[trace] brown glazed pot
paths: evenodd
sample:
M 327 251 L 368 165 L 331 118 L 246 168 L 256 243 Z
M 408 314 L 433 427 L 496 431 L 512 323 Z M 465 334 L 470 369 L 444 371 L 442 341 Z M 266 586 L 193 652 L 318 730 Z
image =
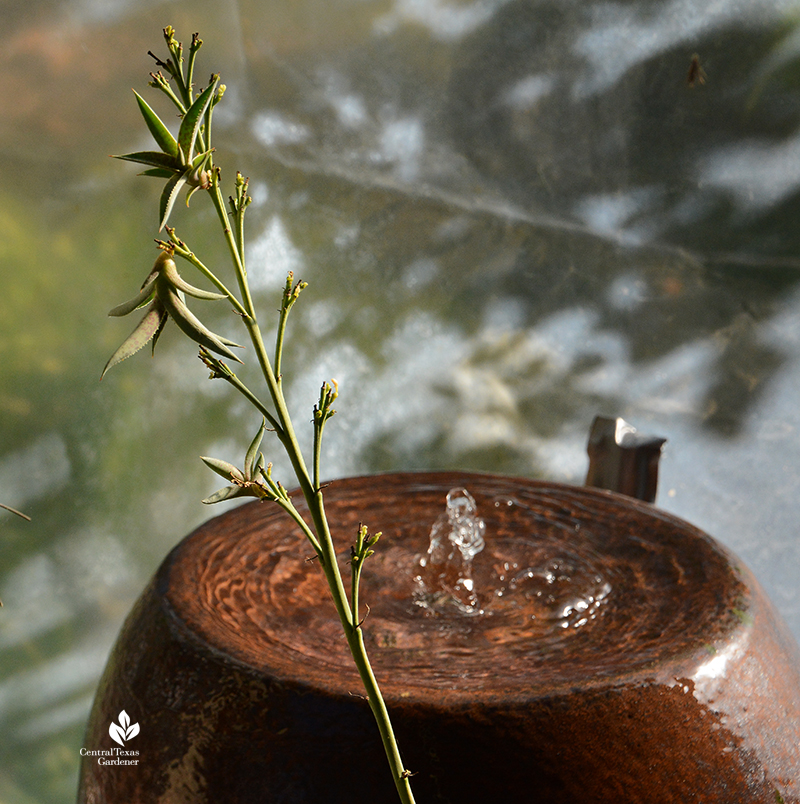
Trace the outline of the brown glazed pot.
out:
M 327 508 L 346 577 L 348 550 L 360 521 L 384 534 L 363 575 L 362 600 L 371 607 L 363 627 L 375 670 L 389 706 L 418 802 L 581 804 L 700 802 L 731 804 L 800 802 L 800 657 L 796 644 L 753 578 L 738 560 L 704 533 L 654 507 L 610 492 L 487 475 L 437 473 L 384 475 L 335 481 L 327 488 Z M 94 751 L 115 748 L 108 729 L 124 710 L 141 731 L 125 743 L 137 765 L 101 764 L 95 755 L 83 758 L 80 802 L 270 802 L 274 804 L 385 804 L 397 800 L 375 727 L 319 570 L 297 529 L 275 505 L 251 503 L 205 523 L 171 552 L 129 616 L 101 680 L 84 747 Z M 470 616 L 450 611 L 437 615 L 414 603 L 414 574 L 450 488 L 468 488 L 486 525 L 486 548 L 474 558 L 474 577 L 483 613 Z

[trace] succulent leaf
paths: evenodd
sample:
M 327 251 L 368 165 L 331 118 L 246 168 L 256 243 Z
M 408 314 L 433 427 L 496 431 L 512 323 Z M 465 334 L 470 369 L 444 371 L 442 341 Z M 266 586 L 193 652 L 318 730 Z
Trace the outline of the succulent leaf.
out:
M 215 335 L 219 341 L 227 346 L 232 346 L 238 348 L 244 348 L 243 346 L 221 335 Z
M 124 303 L 121 304 L 109 311 L 108 315 L 118 317 L 127 315 L 135 310 L 140 308 L 152 300 L 155 293 L 155 274 L 153 273 L 141 290 L 137 296 Z
M 101 375 L 101 380 L 112 367 L 136 353 L 150 341 L 163 326 L 166 320 L 167 312 L 155 301 L 151 307 L 133 331 L 118 349 L 114 353 L 105 366 Z
M 178 158 L 161 152 L 153 151 L 145 151 L 119 155 L 114 155 L 113 158 L 140 164 L 150 165 L 154 168 L 161 168 L 170 171 L 170 175 L 176 172 L 182 171 L 184 166 L 180 162 Z
M 202 324 L 179 297 L 177 292 L 165 278 L 161 277 L 157 280 L 157 295 L 177 325 L 190 339 L 216 353 L 240 363 L 242 362 L 235 354 L 228 349 L 227 345 L 241 347 L 237 344 L 222 338 L 213 333 Z
M 191 169 L 187 169 L 182 173 L 174 175 L 166 184 L 162 193 L 160 201 L 159 213 L 160 219 L 159 232 L 162 231 L 167 222 L 178 195 L 181 189 L 186 182 Z
M 265 461 L 263 453 L 259 453 L 258 457 L 255 462 L 253 469 L 253 477 L 260 476 L 265 465 Z
M 254 476 L 254 465 L 263 436 L 266 429 L 266 420 L 262 418 L 262 423 L 258 432 L 247 450 L 244 462 L 244 477 L 251 480 Z
M 201 188 L 199 185 L 194 185 L 196 186 L 191 187 L 186 196 L 186 206 L 189 207 L 190 201 L 192 196 Z
M 237 486 L 228 486 L 220 489 L 201 501 L 204 504 L 210 505 L 227 500 L 240 497 L 251 496 L 244 488 Z
M 236 480 L 241 482 L 245 481 L 245 477 L 239 469 L 232 464 L 222 460 L 209 457 L 201 456 L 201 460 L 214 472 L 227 480 Z
M 213 148 L 198 154 L 191 160 L 191 164 L 192 168 L 196 171 L 204 167 L 208 161 L 214 151 Z
M 162 178 L 168 179 L 175 175 L 176 171 L 164 168 L 151 168 L 136 175 L 143 176 Z
M 156 142 L 165 154 L 177 158 L 179 155 L 179 149 L 177 141 L 158 116 L 141 96 L 134 90 L 138 105 L 148 128 L 153 136 Z
M 161 269 L 164 275 L 175 288 L 197 299 L 211 301 L 225 299 L 225 295 L 200 289 L 185 281 L 178 271 L 175 262 L 171 259 L 167 259 L 162 262 Z
M 186 164 L 192 161 L 195 142 L 202 119 L 217 85 L 218 76 L 195 100 L 184 116 L 178 135 L 178 146 Z
M 161 334 L 169 318 L 167 314 L 163 315 L 155 332 L 152 339 L 152 344 L 151 355 L 154 356 L 156 345 Z

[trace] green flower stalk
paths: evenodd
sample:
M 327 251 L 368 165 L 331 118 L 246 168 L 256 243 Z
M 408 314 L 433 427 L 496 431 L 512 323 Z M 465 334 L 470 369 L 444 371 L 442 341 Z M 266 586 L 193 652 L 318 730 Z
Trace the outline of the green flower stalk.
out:
M 372 555 L 380 533 L 370 536 L 366 526 L 360 526 L 350 551 L 351 580 L 349 594 L 343 581 L 325 512 L 320 467 L 323 429 L 333 414 L 339 387 L 334 379 L 322 384 L 319 400 L 313 411 L 313 452 L 310 470 L 300 448 L 283 392 L 283 348 L 289 314 L 307 284 L 289 274 L 284 287 L 272 357 L 268 354 L 248 283 L 245 262 L 245 213 L 250 202 L 247 179 L 237 173 L 233 193 L 226 203 L 221 188 L 221 173 L 214 163 L 211 139 L 213 109 L 222 97 L 225 89 L 215 74 L 197 95 L 194 86 L 195 61 L 202 42 L 194 33 L 187 60 L 171 26 L 163 29 L 169 55 L 165 61 L 152 54 L 159 71 L 151 73 L 150 86 L 162 92 L 178 111 L 181 121 L 177 135 L 173 135 L 149 104 L 135 92 L 138 108 L 159 150 L 130 153 L 115 157 L 147 166 L 142 175 L 166 180 L 159 202 L 158 215 L 159 231 L 166 231 L 169 241 L 155 241 L 162 251 L 135 297 L 109 311 L 114 318 L 145 309 L 143 318 L 107 362 L 102 375 L 152 342 L 152 350 L 170 318 L 199 348 L 199 357 L 210 372 L 210 379 L 222 379 L 251 404 L 261 417 L 261 425 L 247 450 L 241 467 L 217 458 L 203 457 L 204 463 L 227 483 L 202 502 L 209 504 L 247 496 L 279 505 L 304 533 L 312 547 L 328 583 L 334 606 L 374 715 L 400 802 L 414 804 L 409 778 L 413 774 L 403 766 L 388 712 L 367 656 L 359 611 L 359 589 L 363 564 Z M 236 284 L 234 292 L 167 225 L 178 195 L 186 188 L 187 201 L 200 190 L 214 207 L 230 257 Z M 225 361 L 242 362 L 232 350 L 241 346 L 207 328 L 187 304 L 187 296 L 200 303 L 228 301 L 245 329 L 264 381 L 263 389 L 250 389 Z M 310 524 L 299 513 L 282 483 L 272 477 L 272 464 L 266 462 L 260 443 L 269 428 L 289 459 L 310 513 Z M 176 257 L 189 264 L 214 285 L 216 291 L 203 290 L 187 282 L 177 270 Z

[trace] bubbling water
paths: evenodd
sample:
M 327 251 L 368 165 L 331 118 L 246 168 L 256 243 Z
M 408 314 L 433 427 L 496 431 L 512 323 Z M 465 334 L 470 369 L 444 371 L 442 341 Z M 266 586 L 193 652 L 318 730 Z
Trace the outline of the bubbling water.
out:
M 426 555 L 420 557 L 418 561 L 419 572 L 414 578 L 416 586 L 415 601 L 418 605 L 431 611 L 440 612 L 450 609 L 469 615 L 481 613 L 472 575 L 472 562 L 475 556 L 484 549 L 485 522 L 477 516 L 477 503 L 465 488 L 455 488 L 446 495 L 446 510 L 436 521 L 431 530 L 429 547 Z
M 454 488 L 446 496 L 446 508 L 431 528 L 430 543 L 426 554 L 417 557 L 414 569 L 414 603 L 430 616 L 439 617 L 451 614 L 474 616 L 498 616 L 502 619 L 514 621 L 513 632 L 535 630 L 541 632 L 562 633 L 581 628 L 597 618 L 612 592 L 612 584 L 593 565 L 592 557 L 570 552 L 567 546 L 533 536 L 519 539 L 493 538 L 486 556 L 479 556 L 486 545 L 486 524 L 478 515 L 475 500 L 465 488 Z M 512 500 L 495 500 L 497 506 L 519 504 Z
M 611 584 L 601 575 L 564 558 L 555 558 L 542 565 L 521 568 L 518 562 L 505 562 L 498 576 L 501 585 L 494 590 L 495 597 L 503 602 L 491 607 L 494 612 L 507 607 L 501 604 L 509 604 L 511 608 L 525 603 L 532 609 L 529 615 L 531 620 L 538 620 L 562 629 L 577 628 L 585 625 L 594 618 L 611 591 Z

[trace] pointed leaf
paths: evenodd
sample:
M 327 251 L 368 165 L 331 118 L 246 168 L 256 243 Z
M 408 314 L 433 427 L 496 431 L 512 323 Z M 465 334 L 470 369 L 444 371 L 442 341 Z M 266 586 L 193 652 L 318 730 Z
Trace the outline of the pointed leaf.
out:
M 263 453 L 259 453 L 258 457 L 253 468 L 253 477 L 262 474 L 265 465 L 265 461 Z
M 168 314 L 164 311 L 152 339 L 151 354 L 154 357 L 156 345 L 160 336 L 164 329 L 169 318 Z
M 125 710 L 122 710 L 118 717 L 119 722 L 123 729 L 127 729 L 130 723 L 130 719 Z
M 134 723 L 130 727 L 126 729 L 125 737 L 127 741 L 131 739 L 139 734 L 140 728 L 139 723 Z
M 160 305 L 154 303 L 134 330 L 112 356 L 105 366 L 101 375 L 101 380 L 112 367 L 136 353 L 152 339 L 161 326 L 163 327 L 162 318 L 166 321 L 166 313 Z
M 177 293 L 162 276 L 157 281 L 157 294 L 168 312 L 180 329 L 192 340 L 208 349 L 235 361 L 242 362 L 222 341 L 219 337 L 207 329 L 178 297 Z M 241 348 L 238 344 L 232 343 L 226 339 L 227 344 Z
M 159 213 L 160 219 L 159 232 L 162 231 L 167 222 L 177 197 L 181 189 L 186 182 L 188 177 L 188 170 L 180 174 L 176 174 L 167 182 L 161 195 Z
M 190 202 L 191 198 L 198 190 L 202 189 L 200 185 L 195 186 L 191 187 L 186 196 L 186 205 L 188 209 Z
M 165 154 L 174 157 L 179 157 L 179 149 L 177 141 L 158 116 L 141 96 L 133 90 L 135 95 L 141 112 L 147 125 L 156 142 Z
M 213 148 L 198 154 L 191 160 L 191 165 L 194 170 L 197 171 L 205 167 L 210 157 L 214 151 Z
M 209 505 L 239 497 L 253 496 L 248 494 L 246 490 L 238 486 L 228 486 L 218 490 L 208 497 L 202 500 L 201 503 Z
M 183 292 L 198 299 L 205 300 L 218 300 L 225 299 L 226 295 L 207 291 L 197 288 L 187 282 L 181 277 L 173 260 L 169 259 L 164 261 L 161 267 L 164 274 L 174 287 Z
M 239 469 L 228 462 L 213 458 L 201 456 L 201 460 L 213 471 L 225 479 L 228 480 L 234 479 L 240 481 L 244 481 L 245 477 Z
M 262 423 L 260 429 L 251 443 L 247 451 L 244 462 L 244 475 L 247 480 L 252 480 L 254 476 L 253 469 L 256 458 L 266 427 L 266 419 L 262 419 Z
M 238 348 L 245 348 L 236 342 L 229 339 L 221 335 L 214 336 L 222 343 L 228 346 L 232 346 Z
M 172 173 L 182 171 L 185 167 L 178 158 L 161 152 L 153 151 L 145 151 L 143 152 L 137 152 L 121 155 L 114 155 L 113 158 L 151 166 L 155 168 L 169 169 Z
M 136 175 L 143 176 L 160 178 L 164 178 L 168 179 L 175 175 L 176 171 L 163 168 L 151 168 Z
M 189 163 L 193 158 L 193 152 L 196 139 L 203 116 L 219 81 L 218 76 L 197 98 L 185 114 L 179 130 L 178 144 L 185 161 Z
M 109 311 L 108 315 L 118 317 L 127 315 L 135 310 L 140 308 L 152 300 L 155 290 L 155 282 L 156 274 L 152 273 L 149 279 L 136 296 L 128 301 L 117 306 Z

